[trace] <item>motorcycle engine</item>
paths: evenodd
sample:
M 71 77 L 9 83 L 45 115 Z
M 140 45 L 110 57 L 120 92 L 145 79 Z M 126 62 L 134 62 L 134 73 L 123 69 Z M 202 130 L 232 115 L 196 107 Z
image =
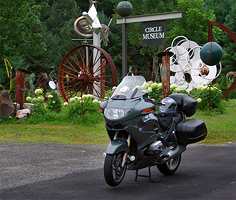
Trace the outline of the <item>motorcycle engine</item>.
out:
M 159 140 L 160 141 L 156 141 L 152 143 L 149 147 L 149 152 L 153 152 L 157 153 L 157 152 L 161 153 L 164 149 L 164 147 L 163 143 Z

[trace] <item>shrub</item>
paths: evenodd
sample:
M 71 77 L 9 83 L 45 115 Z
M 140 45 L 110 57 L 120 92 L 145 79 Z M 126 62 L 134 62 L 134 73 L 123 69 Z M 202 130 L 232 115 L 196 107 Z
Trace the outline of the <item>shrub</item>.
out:
M 60 101 L 58 97 L 58 94 L 57 93 L 53 91 L 49 96 L 48 94 L 48 99 L 46 108 L 50 110 L 50 111 L 61 112 L 61 108 L 62 106 Z
M 34 113 L 36 113 L 38 115 L 45 115 L 47 111 L 46 107 L 45 107 L 43 102 L 37 102 L 35 105 L 34 109 Z
M 148 87 L 147 92 L 148 93 L 150 94 L 150 98 L 151 98 L 157 101 L 161 101 L 162 97 L 162 83 L 158 83 L 154 82 L 155 83 L 147 84 Z M 184 88 L 179 88 L 177 85 L 173 84 L 171 85 L 170 86 L 170 92 L 173 93 L 182 93 L 189 94 L 189 92 Z
M 217 84 L 218 84 L 220 89 L 221 89 L 223 93 L 232 85 L 232 82 L 231 82 L 225 77 L 227 76 L 223 74 L 219 77 L 221 78 L 217 78 Z M 228 99 L 235 99 L 236 97 L 236 89 L 235 89 L 230 93 L 229 93 L 225 99 L 227 100 Z M 235 79 L 230 80 L 233 81 Z
M 225 106 L 223 101 L 221 97 L 222 96 L 222 92 L 217 85 L 209 85 L 207 86 L 199 86 L 197 89 L 198 94 L 197 98 L 198 102 L 199 102 L 198 107 L 200 110 L 209 110 L 209 106 L 210 106 L 210 110 L 213 110 L 220 113 L 224 113 L 225 111 Z
M 81 97 L 75 97 L 70 99 L 71 104 L 63 104 L 67 106 L 68 106 L 69 111 L 68 114 L 68 118 L 74 121 L 75 122 L 81 122 L 89 124 L 94 124 L 100 122 L 102 118 L 103 120 L 103 115 L 98 111 L 99 105 L 102 102 L 93 98 L 96 98 L 92 95 L 88 94 L 89 95 L 83 95 L 81 99 Z M 82 115 L 82 104 L 83 106 L 83 118 Z

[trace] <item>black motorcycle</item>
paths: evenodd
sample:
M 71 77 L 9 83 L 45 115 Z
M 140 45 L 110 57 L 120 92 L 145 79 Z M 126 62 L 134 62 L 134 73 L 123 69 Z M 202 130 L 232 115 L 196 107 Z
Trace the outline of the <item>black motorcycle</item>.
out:
M 104 176 L 108 185 L 113 186 L 119 185 L 123 179 L 127 170 L 136 170 L 136 181 L 138 176 L 138 169 L 149 167 L 149 177 L 152 181 L 150 167 L 157 166 L 158 170 L 165 175 L 170 175 L 176 172 L 181 161 L 181 154 L 185 151 L 188 144 L 194 143 L 203 140 L 207 134 L 207 129 L 203 121 L 196 119 L 185 119 L 195 114 L 197 106 L 197 101 L 182 93 L 178 93 L 172 94 L 165 98 L 159 103 L 148 98 L 146 82 L 143 76 L 126 76 L 113 92 L 107 101 L 102 102 L 99 109 L 104 115 L 108 134 L 111 141 L 106 150 L 104 166 Z M 156 106 L 159 106 L 159 112 L 155 114 Z

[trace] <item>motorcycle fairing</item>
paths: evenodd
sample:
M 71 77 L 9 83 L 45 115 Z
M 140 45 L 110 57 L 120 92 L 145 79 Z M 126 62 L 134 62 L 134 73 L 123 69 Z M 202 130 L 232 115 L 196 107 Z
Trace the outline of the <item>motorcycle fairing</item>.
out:
M 106 105 L 103 109 L 109 109 L 116 108 L 120 109 L 121 108 L 125 110 L 129 110 L 129 111 L 128 115 L 118 119 L 114 120 L 114 119 L 112 120 L 108 119 L 104 114 L 104 116 L 107 122 L 112 123 L 123 122 L 131 119 L 139 115 L 141 115 L 142 110 L 149 108 L 155 110 L 155 106 L 153 104 L 146 102 L 144 102 L 142 97 L 139 97 L 139 98 L 123 100 L 122 99 L 116 100 L 110 98 L 107 102 Z
M 122 139 L 114 139 L 116 140 L 112 140 L 109 144 L 106 150 L 106 153 L 109 154 L 113 154 L 124 151 L 127 152 L 129 151 L 129 148 L 126 140 Z

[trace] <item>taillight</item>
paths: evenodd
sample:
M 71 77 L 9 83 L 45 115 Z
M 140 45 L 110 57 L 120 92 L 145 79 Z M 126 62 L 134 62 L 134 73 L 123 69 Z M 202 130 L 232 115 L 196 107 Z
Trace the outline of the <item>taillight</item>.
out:
M 101 107 L 99 107 L 99 110 L 102 114 L 103 112 L 103 111 Z

